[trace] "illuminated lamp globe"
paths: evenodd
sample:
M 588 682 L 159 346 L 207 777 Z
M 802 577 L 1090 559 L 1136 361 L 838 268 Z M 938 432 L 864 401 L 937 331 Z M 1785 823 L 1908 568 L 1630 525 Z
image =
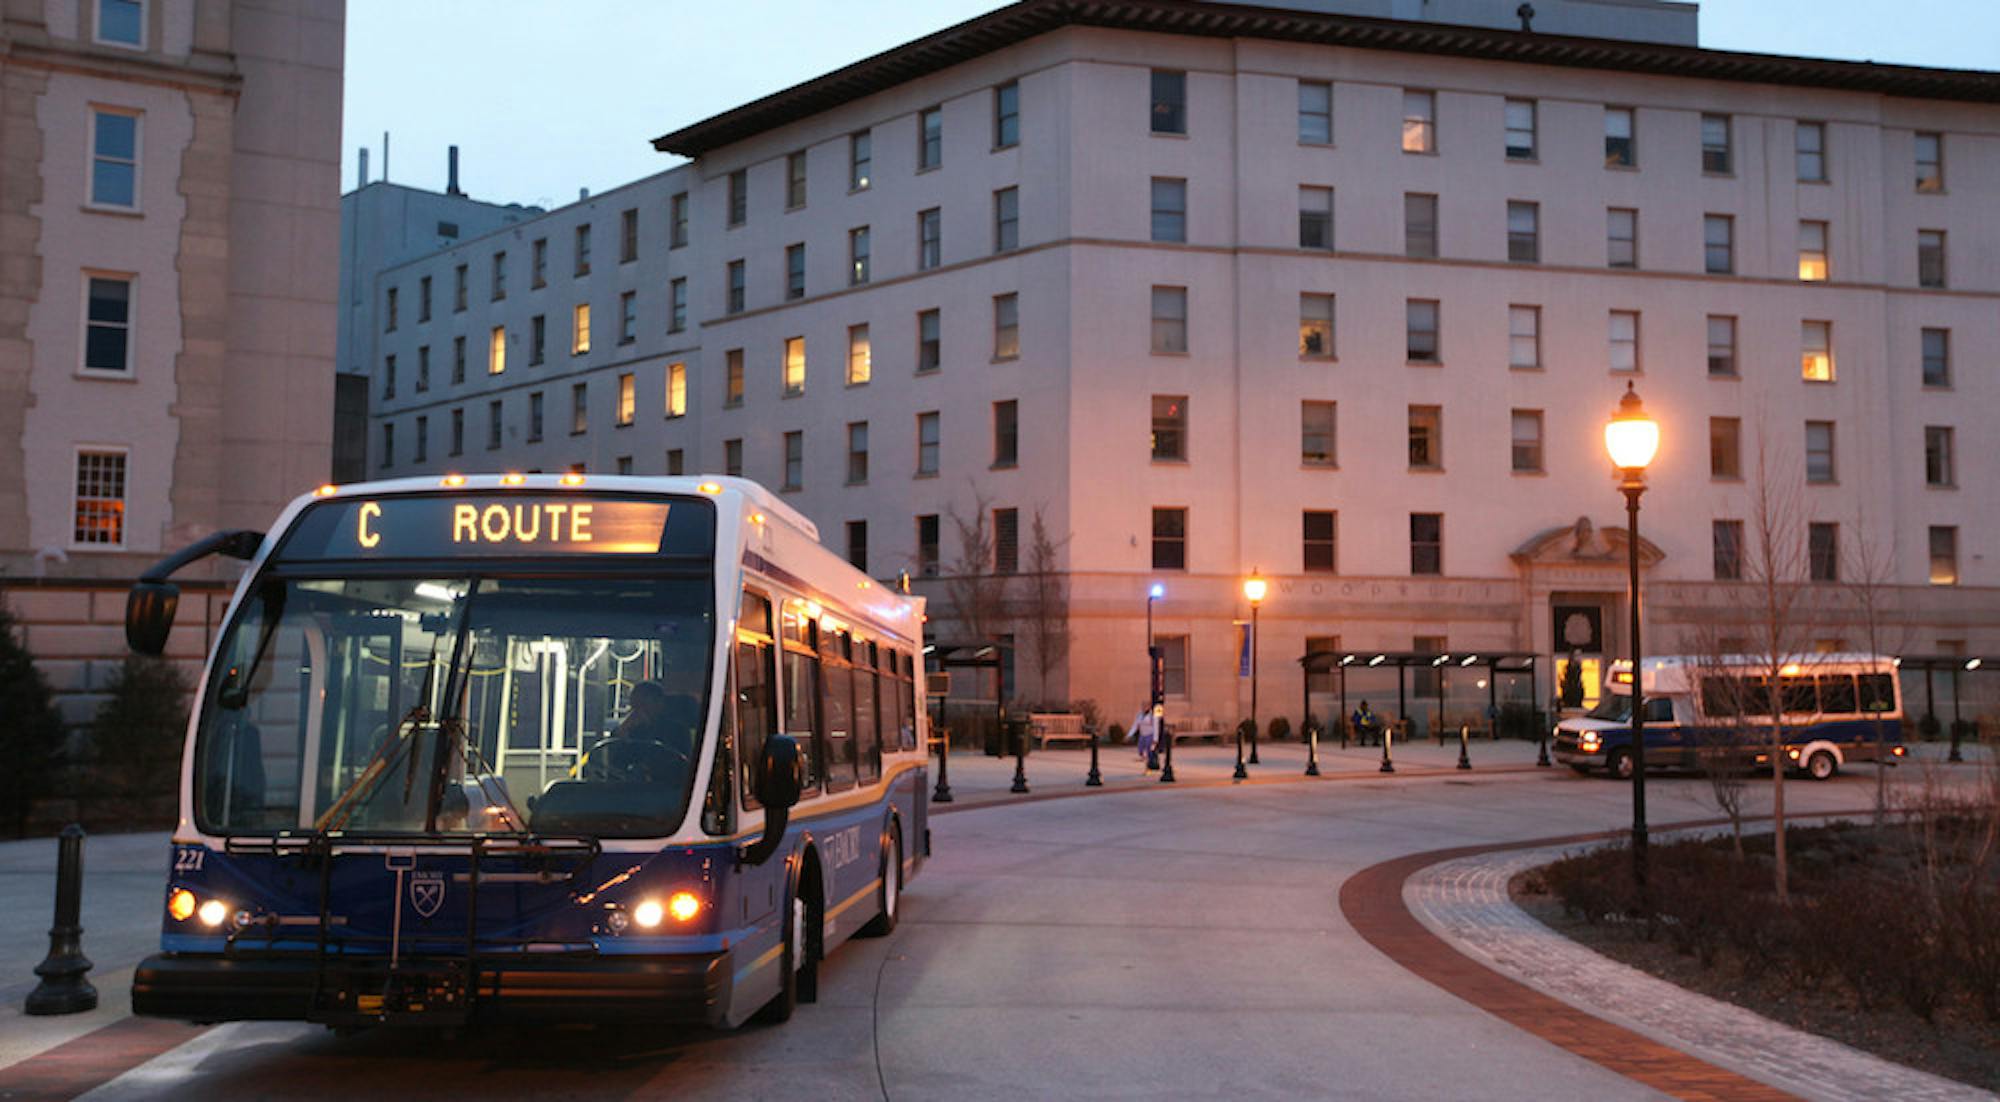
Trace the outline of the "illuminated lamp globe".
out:
M 1629 383 L 1613 417 L 1605 426 L 1605 444 L 1614 466 L 1623 471 L 1644 471 L 1656 455 L 1660 440 L 1659 424 L 1645 411 L 1642 403 Z
M 1268 584 L 1259 572 L 1253 572 L 1252 576 L 1243 582 L 1243 592 L 1246 599 L 1254 605 L 1264 599 L 1268 591 Z

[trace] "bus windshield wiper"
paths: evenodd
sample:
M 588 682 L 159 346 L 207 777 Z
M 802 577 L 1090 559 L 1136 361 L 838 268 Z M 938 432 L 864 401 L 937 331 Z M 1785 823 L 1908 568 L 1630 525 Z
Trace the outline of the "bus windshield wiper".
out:
M 444 695 L 440 701 L 441 720 L 437 725 L 425 819 L 425 833 L 438 834 L 438 822 L 451 763 L 455 755 L 451 753 L 455 740 L 463 739 L 465 702 L 462 698 L 468 690 L 470 678 L 461 672 L 469 670 L 470 605 L 478 595 L 481 579 L 476 574 L 468 580 L 468 587 L 458 609 L 459 618 L 451 657 L 448 664 Z
M 414 746 L 416 733 L 430 716 L 429 702 L 435 677 L 438 637 L 434 636 L 431 651 L 426 663 L 425 679 L 417 701 L 386 736 L 360 774 L 315 822 L 315 829 L 321 831 L 342 829 L 363 800 L 371 794 L 381 778 L 394 768 L 397 758 Z M 412 753 L 410 767 L 414 769 L 415 757 Z M 406 779 L 405 803 L 407 799 L 408 783 Z

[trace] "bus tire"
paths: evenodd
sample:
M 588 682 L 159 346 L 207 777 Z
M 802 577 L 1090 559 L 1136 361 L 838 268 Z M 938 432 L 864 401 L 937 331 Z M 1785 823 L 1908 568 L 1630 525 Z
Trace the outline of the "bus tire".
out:
M 1610 778 L 1618 780 L 1628 780 L 1633 776 L 1634 768 L 1632 756 L 1628 749 L 1615 749 L 1610 752 L 1607 758 L 1607 774 Z
M 889 829 L 882 853 L 881 874 L 878 890 L 878 914 L 857 932 L 858 936 L 874 938 L 885 937 L 893 932 L 898 922 L 900 910 L 901 876 L 901 857 L 902 851 L 899 827 L 892 823 Z
M 790 893 L 786 901 L 790 919 L 784 922 L 783 951 L 780 958 L 781 976 L 779 991 L 754 1015 L 757 1022 L 771 1025 L 782 1024 L 792 1017 L 799 1003 L 799 955 L 802 949 L 806 911 L 803 900 L 795 893 Z
M 1838 773 L 1838 764 L 1831 753 L 1824 751 L 1817 751 L 1810 755 L 1805 766 L 1806 775 L 1816 781 L 1827 781 Z

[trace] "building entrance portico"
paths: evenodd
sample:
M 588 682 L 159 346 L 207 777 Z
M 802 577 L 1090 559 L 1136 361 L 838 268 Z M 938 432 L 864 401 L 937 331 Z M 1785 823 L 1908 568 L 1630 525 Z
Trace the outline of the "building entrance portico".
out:
M 1621 527 L 1598 528 L 1584 515 L 1570 525 L 1545 529 L 1520 545 L 1509 555 L 1520 571 L 1524 588 L 1522 612 L 1534 652 L 1550 655 L 1549 683 L 1541 687 L 1543 701 L 1555 698 L 1571 660 L 1580 665 L 1586 707 L 1595 703 L 1607 662 L 1629 651 L 1629 640 L 1625 638 L 1627 531 Z M 1664 558 L 1664 551 L 1641 536 L 1638 549 L 1642 576 Z

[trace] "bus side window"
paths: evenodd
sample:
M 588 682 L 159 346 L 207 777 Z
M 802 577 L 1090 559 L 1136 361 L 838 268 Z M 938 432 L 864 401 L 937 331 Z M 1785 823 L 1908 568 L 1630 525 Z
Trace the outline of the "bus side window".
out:
M 871 783 L 879 778 L 881 773 L 881 749 L 878 722 L 876 659 L 877 649 L 875 644 L 856 644 L 855 651 L 853 722 L 858 778 L 861 783 Z
M 897 704 L 897 719 L 902 750 L 910 750 L 918 748 L 916 728 L 916 690 L 911 656 L 900 653 L 897 657 L 898 676 L 894 692 Z
M 1872 714 L 1897 711 L 1894 676 L 1887 673 L 1868 673 L 1859 675 L 1858 682 L 1860 711 Z
M 824 770 L 827 789 L 833 791 L 852 787 L 855 781 L 855 745 L 851 723 L 853 684 L 852 670 L 845 660 L 848 637 L 842 633 L 824 632 L 821 637 L 824 659 L 820 669 L 823 699 L 822 715 L 827 743 L 827 752 Z
M 1818 681 L 1821 712 L 1831 715 L 1848 715 L 1858 712 L 1854 676 L 1847 674 L 1820 675 Z
M 1813 714 L 1819 711 L 1815 680 L 1812 676 L 1789 675 L 1780 679 L 1783 709 L 1786 714 Z
M 804 768 L 802 793 L 812 794 L 820 788 L 824 755 L 816 714 L 820 668 L 817 656 L 787 649 L 783 654 L 785 710 L 784 731 L 797 742 Z
M 1711 721 L 1741 715 L 1741 682 L 1737 679 L 1720 675 L 1709 675 L 1701 678 L 1701 711 Z
M 735 690 L 736 698 L 736 728 L 745 734 L 739 741 L 741 790 L 743 807 L 753 810 L 762 806 L 757 796 L 758 774 L 763 740 L 777 729 L 773 723 L 771 651 L 769 645 L 739 642 L 736 648 Z
M 717 737 L 712 758 L 712 771 L 703 806 L 702 824 L 705 833 L 718 836 L 732 834 L 735 824 L 732 777 L 732 768 L 735 758 L 735 708 L 725 707 L 720 710 Z
M 1672 699 L 1664 696 L 1652 696 L 1645 699 L 1645 722 L 1649 724 L 1658 724 L 1670 726 L 1675 725 L 1675 718 Z

